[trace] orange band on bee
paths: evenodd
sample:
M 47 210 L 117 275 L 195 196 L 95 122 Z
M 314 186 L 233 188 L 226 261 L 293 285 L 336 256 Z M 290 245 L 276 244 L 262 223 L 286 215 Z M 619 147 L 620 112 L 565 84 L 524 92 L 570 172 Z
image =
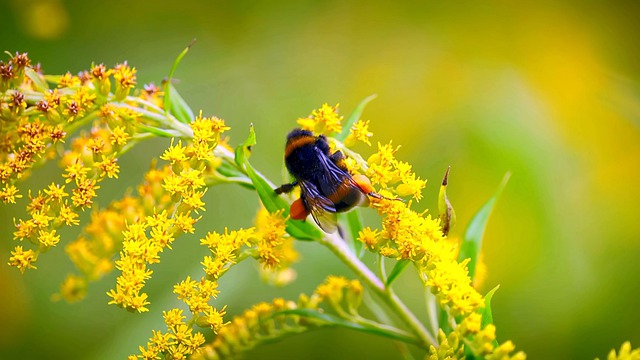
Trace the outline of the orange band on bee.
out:
M 308 144 L 315 143 L 317 139 L 316 137 L 312 136 L 300 136 L 290 140 L 287 144 L 285 148 L 285 158 L 289 156 L 291 152 L 300 147 Z
M 332 193 L 331 194 L 327 194 L 327 198 L 334 203 L 337 203 L 341 201 L 352 189 L 349 185 L 349 180 L 346 176 L 343 180 L 342 184 Z

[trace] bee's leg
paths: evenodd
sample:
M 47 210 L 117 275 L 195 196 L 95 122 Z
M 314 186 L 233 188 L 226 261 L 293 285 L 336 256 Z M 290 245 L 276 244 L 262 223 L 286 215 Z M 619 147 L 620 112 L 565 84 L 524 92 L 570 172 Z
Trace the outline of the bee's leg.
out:
M 329 158 L 332 162 L 341 169 L 348 173 L 349 172 L 344 162 L 345 158 L 346 158 L 342 151 L 339 150 L 331 154 Z
M 377 199 L 392 200 L 394 200 L 404 202 L 404 200 L 399 197 L 393 198 L 389 198 L 382 195 L 378 193 L 372 191 L 366 194 Z
M 338 163 L 345 159 L 345 157 L 341 150 L 339 150 L 331 154 L 330 158 L 333 162 L 337 164 Z
M 296 181 L 293 182 L 288 184 L 284 184 L 274 190 L 276 194 L 288 193 L 292 191 L 294 187 L 298 185 L 298 182 Z

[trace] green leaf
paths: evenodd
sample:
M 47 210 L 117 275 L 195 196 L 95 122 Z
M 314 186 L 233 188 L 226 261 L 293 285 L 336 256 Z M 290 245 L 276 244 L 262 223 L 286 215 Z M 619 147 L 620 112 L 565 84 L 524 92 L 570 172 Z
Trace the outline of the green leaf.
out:
M 481 308 L 482 320 L 482 328 L 486 327 L 485 326 L 493 323 L 492 311 L 491 306 L 491 301 L 493 296 L 500 286 L 501 285 L 497 285 L 485 295 L 484 300 L 485 298 L 485 304 L 484 308 Z M 494 339 L 493 343 L 496 347 L 499 345 L 497 339 Z
M 343 125 L 343 129 L 341 133 L 336 135 L 335 137 L 338 141 L 343 142 L 347 137 L 349 135 L 350 129 L 360 118 L 363 112 L 365 107 L 369 102 L 377 97 L 377 94 L 372 94 L 361 101 L 356 107 L 347 119 Z
M 181 122 L 185 124 L 191 123 L 195 117 L 193 111 L 186 102 L 181 96 L 172 84 L 169 83 L 169 88 L 171 93 L 170 102 L 170 114 L 172 115 Z M 167 99 L 165 96 L 165 100 Z
M 255 188 L 244 172 L 243 172 L 231 162 L 225 159 L 221 163 L 216 169 L 217 172 L 224 177 L 224 180 L 236 183 L 245 187 L 251 190 L 255 190 Z
M 49 83 L 56 84 L 56 85 L 59 84 L 63 76 L 61 75 L 52 75 L 47 74 L 43 75 L 45 81 Z
M 410 262 L 409 260 L 405 259 L 400 259 L 402 260 L 398 260 L 389 274 L 386 281 L 386 286 L 389 287 L 394 280 L 401 274 Z
M 253 125 L 251 125 L 249 135 L 246 141 L 237 147 L 235 153 L 235 161 L 241 168 L 245 170 L 248 176 L 256 190 L 261 201 L 267 210 L 272 213 L 283 209 L 283 216 L 289 216 L 289 204 L 281 197 L 276 194 L 274 190 L 274 185 L 255 170 L 248 161 L 251 153 L 251 147 L 256 144 L 256 137 Z M 322 237 L 320 230 L 307 222 L 289 219 L 286 225 L 286 229 L 289 234 L 294 237 L 301 240 L 315 240 Z
M 484 298 L 485 300 L 485 304 L 484 308 L 481 309 L 482 319 L 482 325 L 483 329 L 486 325 L 494 323 L 493 322 L 491 306 L 491 301 L 493 296 L 498 289 L 499 289 L 500 285 L 498 285 L 495 287 L 486 294 Z
M 448 183 L 448 177 L 451 167 L 449 166 L 446 172 L 441 185 L 439 193 L 438 202 L 439 218 L 441 222 L 443 234 L 447 236 L 451 228 L 455 225 L 456 219 L 455 212 L 449 200 L 447 195 L 446 190 Z
M 458 261 L 462 261 L 468 258 L 470 261 L 468 265 L 470 279 L 474 279 L 478 257 L 482 246 L 482 241 L 488 220 L 497 201 L 505 187 L 511 174 L 508 172 L 504 176 L 502 181 L 495 193 L 478 211 L 471 220 L 466 230 L 459 252 Z
M 49 89 L 48 85 L 43 77 L 31 68 L 26 67 L 28 68 L 25 68 L 25 74 L 33 83 L 36 91 L 42 92 Z
M 361 216 L 359 210 L 355 209 L 354 210 L 347 212 L 344 217 L 346 221 L 345 222 L 345 226 L 349 235 L 349 245 L 353 252 L 361 259 L 364 254 L 363 245 L 358 239 L 359 233 L 362 229 L 362 221 Z
M 163 105 L 166 113 L 172 113 L 172 106 L 174 105 L 174 101 L 172 101 L 172 95 L 173 97 L 172 91 L 173 87 L 171 85 L 172 79 L 175 72 L 178 66 L 182 59 L 186 54 L 194 43 L 195 39 L 177 56 L 177 57 L 173 64 L 165 84 L 164 87 L 164 92 L 165 92 Z
M 274 317 L 280 315 L 296 315 L 319 320 L 329 325 L 338 326 L 363 332 L 385 337 L 411 344 L 420 345 L 421 341 L 420 340 L 405 332 L 382 324 L 377 325 L 373 323 L 357 323 L 349 321 L 332 314 L 323 313 L 312 309 L 293 309 L 275 312 L 272 316 Z

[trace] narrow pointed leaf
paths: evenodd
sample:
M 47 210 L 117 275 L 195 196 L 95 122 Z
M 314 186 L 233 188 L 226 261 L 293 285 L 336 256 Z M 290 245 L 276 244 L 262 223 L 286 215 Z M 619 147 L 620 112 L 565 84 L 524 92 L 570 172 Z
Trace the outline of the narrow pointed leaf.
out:
M 352 322 L 332 314 L 322 313 L 318 311 L 310 309 L 293 309 L 291 310 L 278 311 L 272 316 L 285 315 L 296 315 L 319 320 L 329 325 L 338 326 L 350 329 L 372 334 L 389 338 L 407 343 L 416 344 L 420 344 L 420 340 L 398 329 L 387 327 L 384 325 L 376 326 L 372 324 Z
M 42 92 L 49 89 L 49 87 L 47 83 L 43 77 L 35 71 L 29 67 L 25 68 L 25 74 L 33 83 L 36 91 Z
M 499 289 L 500 285 L 498 285 L 495 287 L 486 294 L 484 298 L 485 300 L 485 304 L 484 308 L 481 309 L 482 317 L 482 327 L 493 323 L 491 304 L 492 298 L 496 291 Z
M 372 94 L 361 101 L 356 107 L 347 119 L 345 123 L 343 123 L 343 129 L 341 133 L 336 135 L 335 137 L 338 141 L 343 142 L 347 137 L 349 135 L 350 129 L 360 118 L 366 106 L 369 102 L 377 97 L 377 94 Z
M 497 285 L 485 295 L 485 306 L 481 309 L 482 319 L 482 327 L 484 328 L 485 326 L 493 323 L 491 304 L 492 298 L 496 291 L 499 289 L 500 285 Z M 499 345 L 497 339 L 493 339 L 493 343 L 496 347 Z
M 171 113 L 173 104 L 172 97 L 173 96 L 171 83 L 175 72 L 178 66 L 182 59 L 186 54 L 194 43 L 195 39 L 179 54 L 173 64 L 165 84 L 164 89 L 165 94 L 164 95 L 164 100 L 163 105 L 166 113 Z
M 506 173 L 500 185 L 494 194 L 480 209 L 471 220 L 466 230 L 460 249 L 458 260 L 462 261 L 467 258 L 471 259 L 468 265 L 469 275 L 472 280 L 474 279 L 476 267 L 482 244 L 484 233 L 491 213 L 498 199 L 505 187 L 510 177 L 510 173 Z
M 171 93 L 170 100 L 170 114 L 172 115 L 181 122 L 185 124 L 191 123 L 195 117 L 193 111 L 186 102 L 181 96 L 172 84 L 169 83 L 169 88 Z
M 386 283 L 387 287 L 391 285 L 394 280 L 401 274 L 410 262 L 410 261 L 406 259 L 402 259 L 398 261 L 397 261 L 387 278 Z
M 55 75 L 45 74 L 44 76 L 43 74 L 44 80 L 48 83 L 50 83 L 58 85 L 59 84 L 61 79 L 62 79 L 62 75 Z
M 281 197 L 276 194 L 274 190 L 274 185 L 255 170 L 248 161 L 251 151 L 252 146 L 256 145 L 256 136 L 253 126 L 251 126 L 249 135 L 246 141 L 236 148 L 235 156 L 235 160 L 238 165 L 246 171 L 247 175 L 255 188 L 262 203 L 269 212 L 275 212 L 283 209 L 283 216 L 288 216 L 289 212 L 289 204 Z M 289 219 L 286 225 L 286 229 L 289 234 L 294 237 L 301 240 L 316 240 L 323 236 L 319 229 L 306 222 Z
M 455 225 L 456 219 L 455 212 L 448 198 L 446 191 L 448 184 L 448 178 L 451 166 L 449 166 L 446 172 L 441 185 L 439 193 L 438 202 L 439 218 L 441 223 L 443 234 L 447 236 L 451 228 Z

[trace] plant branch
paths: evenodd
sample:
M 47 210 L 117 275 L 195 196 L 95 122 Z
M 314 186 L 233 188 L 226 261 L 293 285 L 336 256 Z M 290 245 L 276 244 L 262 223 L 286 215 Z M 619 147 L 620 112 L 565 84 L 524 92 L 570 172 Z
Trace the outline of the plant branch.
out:
M 424 347 L 430 345 L 437 346 L 438 344 L 436 340 L 426 329 L 411 311 L 391 289 L 386 287 L 384 283 L 362 262 L 349 249 L 344 241 L 336 234 L 327 234 L 319 241 L 328 248 L 345 264 L 360 277 L 360 279 L 376 292 L 393 312 L 402 320 L 421 341 Z

